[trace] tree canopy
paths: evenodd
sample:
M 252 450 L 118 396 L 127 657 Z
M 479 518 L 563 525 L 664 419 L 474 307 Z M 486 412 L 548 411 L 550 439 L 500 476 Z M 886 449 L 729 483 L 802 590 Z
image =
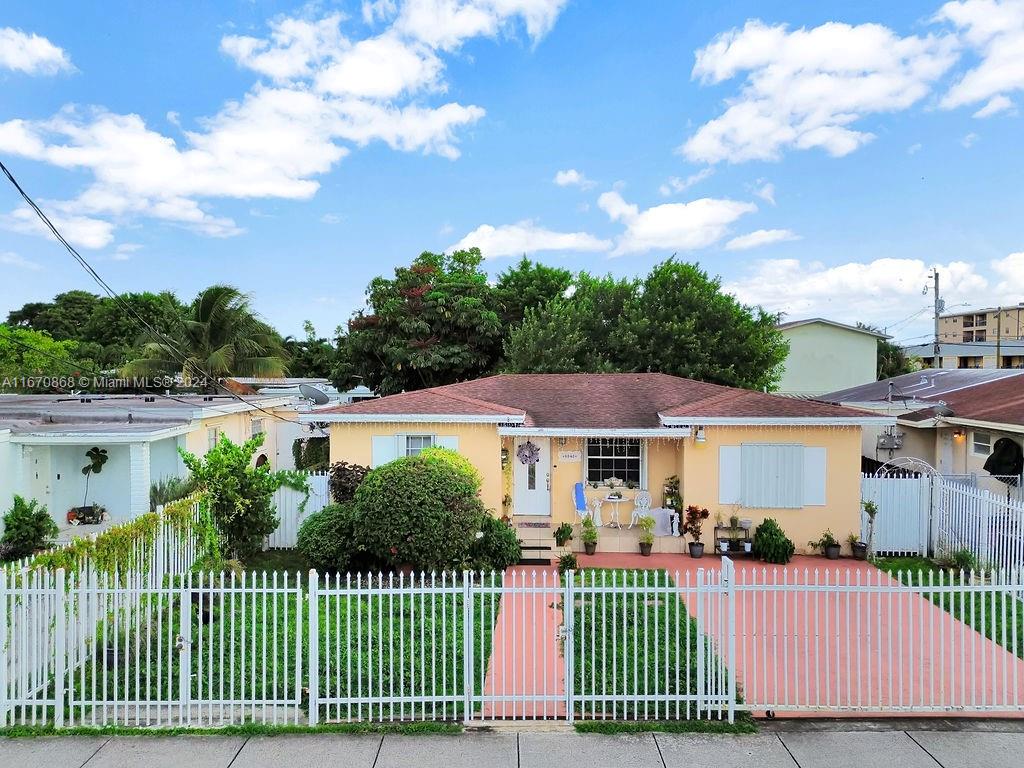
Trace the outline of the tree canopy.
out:
M 47 333 L 24 328 L 0 325 L 0 391 L 7 392 L 32 393 L 58 391 L 74 388 L 73 379 L 78 379 L 82 374 L 92 375 L 95 364 L 91 359 L 82 359 L 76 341 L 56 341 Z

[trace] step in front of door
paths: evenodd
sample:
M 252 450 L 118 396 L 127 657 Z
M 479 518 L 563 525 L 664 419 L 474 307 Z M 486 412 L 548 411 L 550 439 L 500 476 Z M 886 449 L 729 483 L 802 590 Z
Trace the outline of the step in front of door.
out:
M 540 565 L 549 566 L 551 563 L 551 554 L 552 548 L 550 545 L 533 542 L 526 542 L 520 541 L 521 551 L 520 565 Z

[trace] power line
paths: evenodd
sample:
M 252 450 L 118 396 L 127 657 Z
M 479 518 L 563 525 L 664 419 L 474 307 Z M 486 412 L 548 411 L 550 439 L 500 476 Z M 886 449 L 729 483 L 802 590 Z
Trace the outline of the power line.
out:
M 191 367 L 194 373 L 200 374 L 204 371 L 196 371 L 174 341 L 149 324 L 120 294 L 113 290 L 91 265 L 63 236 L 42 210 L 21 186 L 12 173 L 1 160 L 0 169 L 22 197 L 49 230 L 82 267 L 104 291 L 111 298 L 120 304 L 157 338 L 161 340 L 181 357 L 173 359 L 183 366 L 183 373 L 188 373 Z M 301 426 L 300 422 L 286 418 L 266 410 L 257 404 L 248 401 L 240 395 L 221 383 L 214 381 L 212 386 L 218 386 L 230 396 L 271 417 Z M 184 325 L 183 321 L 177 318 Z

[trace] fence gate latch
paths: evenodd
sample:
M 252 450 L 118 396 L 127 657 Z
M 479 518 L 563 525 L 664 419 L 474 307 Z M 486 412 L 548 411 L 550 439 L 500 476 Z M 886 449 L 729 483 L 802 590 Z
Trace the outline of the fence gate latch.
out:
M 558 640 L 564 641 L 568 637 L 569 633 L 568 627 L 564 624 L 560 624 L 557 629 L 556 638 Z
M 180 634 L 175 637 L 175 646 L 176 650 L 181 651 L 187 646 L 191 645 L 190 641 L 186 641 L 184 637 Z

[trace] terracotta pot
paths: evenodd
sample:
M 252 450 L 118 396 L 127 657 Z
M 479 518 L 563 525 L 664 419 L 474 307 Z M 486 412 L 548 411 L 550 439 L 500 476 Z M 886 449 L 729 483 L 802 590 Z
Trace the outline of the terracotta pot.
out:
M 597 542 L 585 542 L 584 545 L 586 555 L 591 555 L 595 554 L 597 546 Z
M 650 556 L 651 554 L 653 544 L 641 542 L 639 545 L 641 556 Z
M 704 546 L 703 542 L 691 542 L 688 544 L 690 557 L 694 559 L 702 558 L 704 553 Z

